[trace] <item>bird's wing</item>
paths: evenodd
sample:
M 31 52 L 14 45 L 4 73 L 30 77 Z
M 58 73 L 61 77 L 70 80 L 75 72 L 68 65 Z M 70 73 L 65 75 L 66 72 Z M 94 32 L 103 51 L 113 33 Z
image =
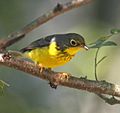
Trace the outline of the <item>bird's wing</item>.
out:
M 57 36 L 55 35 L 51 35 L 49 36 L 48 36 L 44 38 L 39 39 L 31 43 L 31 44 L 24 48 L 19 51 L 23 52 L 30 51 L 37 48 L 42 47 L 48 46 L 50 43 L 53 37 Z

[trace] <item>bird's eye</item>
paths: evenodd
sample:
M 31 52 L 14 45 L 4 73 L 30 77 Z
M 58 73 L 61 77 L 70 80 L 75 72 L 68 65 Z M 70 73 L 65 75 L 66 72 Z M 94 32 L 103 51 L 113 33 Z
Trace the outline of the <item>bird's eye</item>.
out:
M 77 43 L 73 38 L 70 42 L 71 45 L 73 46 L 77 46 Z

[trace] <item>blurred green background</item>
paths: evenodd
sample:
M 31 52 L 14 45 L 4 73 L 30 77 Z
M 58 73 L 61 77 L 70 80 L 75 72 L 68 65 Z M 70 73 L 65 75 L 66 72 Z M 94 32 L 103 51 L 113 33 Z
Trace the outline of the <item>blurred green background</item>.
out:
M 4 95 L 0 96 L 0 113 L 74 113 L 114 113 L 120 113 L 120 105 L 111 106 L 107 104 L 102 100 L 95 95 L 91 93 L 85 91 L 73 89 L 68 88 L 59 86 L 57 90 L 55 90 L 49 87 L 48 82 L 42 80 L 20 71 L 1 66 L 0 67 L 0 79 L 11 85 L 5 90 Z M 15 44 L 8 49 L 17 50 L 24 47 L 33 41 L 41 37 L 56 33 L 64 33 L 73 32 L 78 33 L 84 36 L 87 44 L 93 42 L 99 38 L 99 37 L 104 36 L 108 34 L 112 28 L 120 28 L 120 0 L 94 0 L 92 3 L 70 11 L 55 18 L 51 20 L 35 30 L 28 34 L 26 38 Z M 42 14 L 48 11 L 54 7 L 58 3 L 64 3 L 71 0 L 0 0 L 0 38 L 6 37 L 10 33 L 16 31 L 20 29 Z M 98 69 L 99 75 L 99 80 L 103 80 L 103 79 L 116 84 L 119 84 L 120 78 L 119 74 L 120 72 L 120 48 L 119 50 L 120 41 L 119 34 L 110 39 L 117 43 L 118 47 L 106 47 L 102 48 L 99 54 L 99 59 L 103 56 L 108 56 L 106 60 L 100 64 Z M 71 73 L 76 76 L 80 77 L 81 76 L 86 76 L 90 79 L 94 79 L 94 58 L 95 50 L 91 50 L 87 52 L 86 51 L 82 51 L 76 55 L 76 57 L 70 62 L 62 67 L 56 68 L 55 71 L 63 71 Z

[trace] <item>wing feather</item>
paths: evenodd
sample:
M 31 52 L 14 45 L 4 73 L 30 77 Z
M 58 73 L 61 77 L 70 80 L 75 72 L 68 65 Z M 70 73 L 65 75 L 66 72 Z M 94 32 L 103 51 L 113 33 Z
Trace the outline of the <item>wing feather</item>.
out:
M 39 48 L 43 47 L 48 46 L 50 43 L 53 37 L 55 37 L 55 35 L 51 35 L 49 36 L 48 36 L 44 38 L 39 39 L 31 43 L 31 44 L 24 48 L 20 50 L 22 52 L 31 51 L 31 50 L 41 47 Z

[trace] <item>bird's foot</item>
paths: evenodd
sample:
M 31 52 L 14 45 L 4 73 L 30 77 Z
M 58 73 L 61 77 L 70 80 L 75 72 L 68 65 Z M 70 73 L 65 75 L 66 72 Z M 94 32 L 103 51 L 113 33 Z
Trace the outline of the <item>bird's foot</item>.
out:
M 37 62 L 37 64 L 40 68 L 40 73 L 42 73 L 45 68 L 45 66 L 44 68 L 42 64 L 38 64 Z

